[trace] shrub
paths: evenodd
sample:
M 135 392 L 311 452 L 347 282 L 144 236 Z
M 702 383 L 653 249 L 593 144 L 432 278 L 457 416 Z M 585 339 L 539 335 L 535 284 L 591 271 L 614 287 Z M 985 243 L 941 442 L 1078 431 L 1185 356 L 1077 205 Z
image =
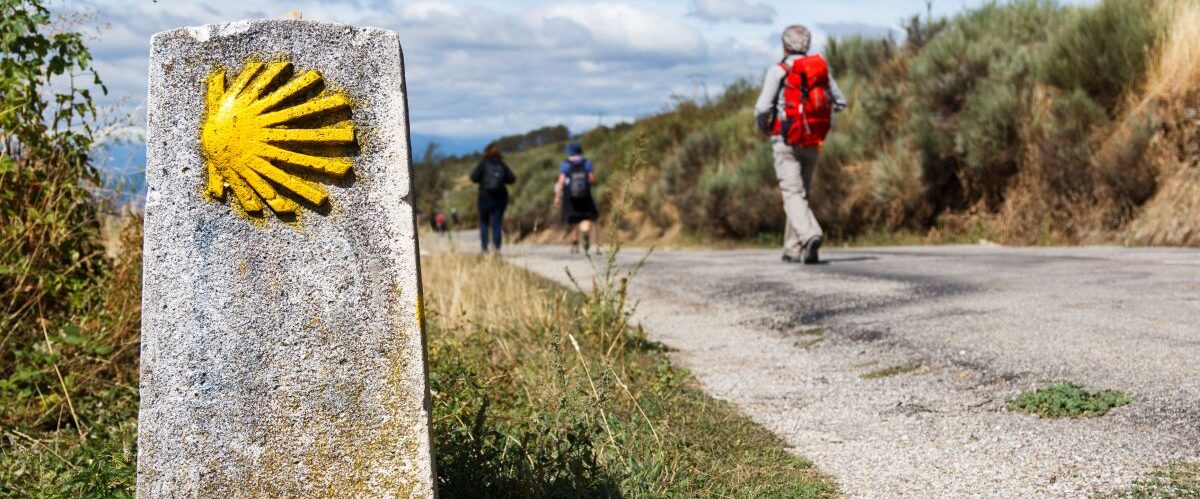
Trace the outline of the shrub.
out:
M 839 80 L 850 78 L 871 78 L 879 72 L 879 68 L 892 59 L 897 51 L 894 40 L 888 39 L 872 39 L 858 35 L 841 39 L 833 38 L 829 40 L 826 46 L 824 55 L 827 59 L 834 77 Z
M 68 30 L 51 32 L 51 13 L 37 0 L 0 0 L 0 102 L 4 103 L 0 119 L 0 335 L 0 426 L 6 428 L 0 442 L 0 495 L 20 497 L 130 497 L 134 475 L 138 334 L 140 318 L 141 224 L 137 217 L 127 217 L 121 241 L 113 241 L 118 255 L 112 262 L 103 256 L 96 201 L 89 192 L 99 180 L 88 155 L 92 145 L 91 124 L 95 117 L 91 91 L 103 88 L 91 67 L 91 58 L 81 34 Z
M 5 2 L 0 5 L 0 74 L 0 100 L 5 104 L 0 119 L 0 242 L 0 329 L 4 332 L 5 358 L 20 348 L 37 344 L 43 335 L 37 320 L 72 308 L 72 292 L 87 288 L 103 263 L 98 243 L 99 223 L 89 203 L 88 187 L 98 182 L 98 176 L 87 155 L 92 143 L 89 121 L 96 114 L 88 87 L 76 87 L 73 77 L 68 89 L 57 90 L 49 84 L 78 70 L 91 75 L 90 56 L 79 33 L 42 34 L 50 22 L 50 13 L 38 2 Z M 0 377 L 12 374 L 13 358 L 0 364 Z
M 874 197 L 878 205 L 879 219 L 872 221 L 889 228 L 918 227 L 930 214 L 916 157 L 909 144 L 905 140 L 900 140 L 878 156 L 872 163 L 872 181 Z
M 1156 169 L 1147 154 L 1151 141 L 1158 129 L 1158 122 L 1154 116 L 1140 113 L 1131 113 L 1118 123 L 1115 130 L 1101 143 L 1093 157 L 1093 168 L 1098 180 L 1104 187 L 1102 194 L 1109 196 L 1117 202 L 1130 208 L 1144 204 L 1157 190 L 1158 186 Z
M 914 143 L 921 156 L 923 174 L 932 199 L 939 208 L 967 206 L 981 198 L 994 201 L 999 198 L 1007 177 L 1016 171 L 1017 121 L 1032 86 L 1033 63 L 1039 46 L 1049 38 L 1050 28 L 1061 16 L 1062 10 L 1050 1 L 1025 0 L 1003 5 L 992 3 L 956 18 L 914 58 L 910 75 L 913 95 L 909 108 Z
M 1040 58 L 1039 75 L 1043 81 L 1069 91 L 1079 88 L 1110 112 L 1116 108 L 1120 98 L 1144 80 L 1150 53 L 1161 30 L 1155 11 L 1158 0 L 1104 0 L 1095 7 L 1074 10 L 1066 27 L 1056 34 Z
M 780 230 L 784 222 L 779 194 L 775 191 L 778 184 L 775 176 L 773 155 L 769 144 L 763 143 L 758 145 L 753 152 L 745 156 L 740 164 L 734 169 L 709 173 L 704 176 L 698 188 L 702 216 L 692 222 L 700 225 L 693 228 L 701 233 L 723 238 L 746 239 L 754 237 L 760 233 Z

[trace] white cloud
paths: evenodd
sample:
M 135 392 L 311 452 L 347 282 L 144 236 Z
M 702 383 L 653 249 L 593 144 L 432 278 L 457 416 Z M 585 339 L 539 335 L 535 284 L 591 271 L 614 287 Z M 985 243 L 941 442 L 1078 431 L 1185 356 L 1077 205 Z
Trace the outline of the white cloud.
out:
M 859 36 L 870 39 L 883 39 L 891 37 L 895 38 L 903 34 L 899 29 L 890 26 L 876 25 L 867 23 L 851 22 L 839 22 L 835 23 L 822 23 L 818 25 L 822 30 L 828 33 L 828 36 L 836 38 L 845 38 L 855 36 Z
M 772 22 L 776 14 L 774 7 L 764 3 L 751 3 L 745 0 L 693 0 L 693 9 L 690 15 L 709 21 L 716 22 L 733 20 L 748 23 L 756 23 L 767 24 Z
M 531 13 L 534 23 L 540 27 L 551 25 L 550 29 L 557 33 L 560 39 L 573 31 L 592 40 L 595 50 L 610 51 L 621 56 L 630 55 L 654 56 L 659 60 L 673 61 L 702 59 L 707 53 L 707 42 L 699 31 L 682 21 L 622 3 L 601 2 L 588 4 L 580 3 L 550 4 L 534 9 Z M 569 24 L 552 25 L 565 19 Z M 569 31 L 563 32 L 563 27 L 569 27 Z
M 690 82 L 690 75 L 706 74 L 718 79 L 714 87 L 751 72 L 741 64 L 727 65 L 712 58 L 708 41 L 701 32 L 683 20 L 621 2 L 547 4 L 515 12 L 503 12 L 481 7 L 462 8 L 444 1 L 422 1 L 399 10 L 392 21 L 383 24 L 400 31 L 409 63 L 410 100 L 414 116 L 414 131 L 443 135 L 503 135 L 561 122 L 578 131 L 595 125 L 601 115 L 608 124 L 617 116 L 630 117 L 658 110 L 679 82 Z
M 157 31 L 240 19 L 272 17 L 291 9 L 302 10 L 304 18 L 382 27 L 399 32 L 404 47 L 413 133 L 453 136 L 498 136 L 563 122 L 577 131 L 662 110 L 674 93 L 692 94 L 702 81 L 712 92 L 740 77 L 757 77 L 775 56 L 765 43 L 751 43 L 766 38 L 763 28 L 748 29 L 746 33 L 728 33 L 685 16 L 686 5 L 605 0 L 595 2 L 526 0 L 504 4 L 461 0 L 210 0 L 206 2 L 127 2 L 123 0 L 81 0 L 65 8 L 94 11 L 97 23 L 108 26 L 91 46 L 102 78 L 110 88 L 109 105 L 125 97 L 125 108 L 144 103 L 150 36 Z
M 407 4 L 401 7 L 400 12 L 401 17 L 407 20 L 414 21 L 429 21 L 435 18 L 459 18 L 466 17 L 467 10 L 444 1 L 419 1 Z

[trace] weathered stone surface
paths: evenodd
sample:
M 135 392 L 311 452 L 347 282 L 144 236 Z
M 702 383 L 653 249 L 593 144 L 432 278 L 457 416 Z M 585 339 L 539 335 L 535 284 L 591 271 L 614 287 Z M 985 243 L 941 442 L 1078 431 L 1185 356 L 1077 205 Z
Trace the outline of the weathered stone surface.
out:
M 423 332 L 420 324 L 418 250 L 411 201 L 411 169 L 402 56 L 398 36 L 391 31 L 306 21 L 263 20 L 182 29 L 156 34 L 151 45 L 148 146 L 138 471 L 140 497 L 426 497 L 434 494 Z M 348 95 L 358 151 L 349 173 L 340 178 L 310 178 L 329 192 L 326 207 L 302 205 L 294 219 L 277 217 L 269 208 L 259 216 L 246 215 L 227 191 L 224 199 L 213 199 L 206 192 L 206 163 L 198 140 L 206 102 L 206 80 L 215 69 L 224 68 L 231 80 L 249 59 L 291 61 L 296 71 L 318 70 L 329 89 Z

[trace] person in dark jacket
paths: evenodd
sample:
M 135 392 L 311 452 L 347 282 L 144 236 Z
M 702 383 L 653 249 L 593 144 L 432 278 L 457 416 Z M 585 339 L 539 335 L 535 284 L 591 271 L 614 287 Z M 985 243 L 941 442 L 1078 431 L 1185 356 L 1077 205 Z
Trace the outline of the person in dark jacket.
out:
M 600 216 L 592 194 L 592 186 L 595 182 L 595 174 L 593 166 L 583 155 L 582 145 L 576 141 L 572 141 L 565 150 L 569 157 L 563 161 L 555 188 L 555 205 L 561 209 L 563 221 L 571 230 L 571 253 L 578 252 L 580 239 L 582 239 L 583 250 L 585 254 L 589 251 L 590 241 L 590 232 L 592 225 Z
M 493 250 L 498 253 L 501 248 L 503 215 L 508 203 L 508 192 L 506 186 L 515 182 L 516 177 L 512 170 L 504 163 L 500 148 L 493 142 L 485 148 L 483 157 L 470 175 L 472 182 L 479 184 L 478 201 L 479 224 L 482 250 L 486 253 L 488 249 L 489 231 L 490 230 Z

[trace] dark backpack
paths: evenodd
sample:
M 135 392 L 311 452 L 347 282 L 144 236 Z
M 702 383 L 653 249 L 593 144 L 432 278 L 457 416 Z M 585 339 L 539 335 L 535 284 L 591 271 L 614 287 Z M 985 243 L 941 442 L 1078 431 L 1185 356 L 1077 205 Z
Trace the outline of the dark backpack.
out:
M 570 162 L 566 176 L 568 191 L 571 198 L 576 199 L 584 198 L 589 196 L 591 184 L 587 167 L 587 160 L 582 160 L 578 162 Z
M 480 183 L 483 190 L 490 193 L 497 194 L 505 191 L 505 187 L 506 173 L 504 165 L 496 161 L 485 161 L 484 166 L 483 177 Z

